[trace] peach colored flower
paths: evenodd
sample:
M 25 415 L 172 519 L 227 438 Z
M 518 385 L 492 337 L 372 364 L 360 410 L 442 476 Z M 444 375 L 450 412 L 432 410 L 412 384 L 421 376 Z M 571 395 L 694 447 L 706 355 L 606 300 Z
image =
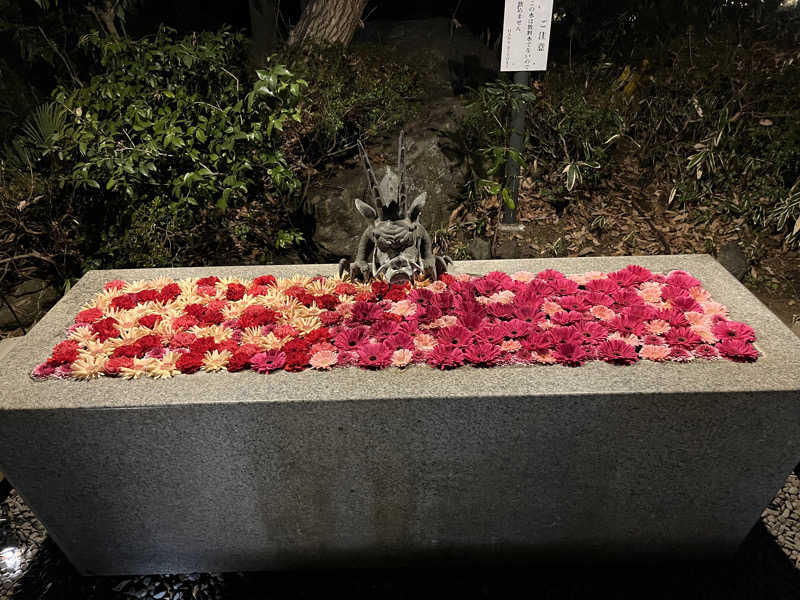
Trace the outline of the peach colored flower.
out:
M 490 303 L 491 301 L 488 297 L 482 296 L 478 296 L 475 298 L 477 302 L 484 305 Z
M 532 352 L 532 359 L 536 362 L 542 364 L 553 364 L 557 361 L 550 350 L 542 352 Z
M 309 350 L 309 353 L 312 354 L 323 350 L 336 351 L 336 347 L 332 344 L 328 342 L 323 342 L 314 343 Z
M 596 318 L 603 321 L 608 321 L 612 319 L 616 316 L 615 312 L 609 308 L 601 305 L 597 305 L 592 307 L 589 312 Z
M 454 275 L 455 280 L 461 282 L 470 282 L 473 278 L 471 275 L 463 273 L 459 274 Z
M 513 302 L 515 295 L 511 290 L 504 290 L 492 294 L 489 298 L 490 302 L 495 302 L 503 304 L 509 304 Z
M 689 311 L 685 313 L 685 316 L 690 325 L 700 325 L 710 327 L 711 323 L 711 318 L 703 313 L 694 311 Z
M 655 361 L 661 361 L 665 360 L 669 357 L 671 350 L 669 346 L 649 345 L 644 345 L 639 352 L 640 358 Z
M 411 361 L 413 357 L 413 354 L 411 350 L 404 348 L 400 348 L 402 349 L 395 350 L 392 355 L 391 362 L 392 366 L 399 367 L 404 367 L 408 365 Z
M 706 325 L 691 325 L 690 330 L 699 336 L 704 343 L 709 344 L 713 344 L 720 340 L 713 334 L 710 326 Z
M 556 326 L 552 321 L 547 320 L 543 320 L 538 322 L 538 327 L 541 329 L 546 330 L 552 328 Z
M 560 305 L 552 301 L 548 300 L 543 303 L 540 309 L 548 315 L 552 316 L 564 310 Z
M 388 311 L 386 312 L 404 317 L 413 316 L 417 311 L 417 304 L 408 300 L 401 300 L 394 303 Z
M 500 347 L 502 351 L 512 353 L 517 351 L 521 348 L 521 344 L 517 340 L 511 339 L 509 340 L 504 340 Z
M 641 344 L 640 339 L 636 335 L 632 334 L 625 336 L 622 335 L 618 332 L 614 332 L 607 336 L 610 341 L 614 339 L 622 341 L 632 346 L 637 346 Z
M 656 303 L 661 301 L 661 292 L 662 286 L 657 282 L 645 282 L 640 287 L 638 294 L 645 302 L 652 303 Z
M 720 303 L 713 301 L 704 301 L 699 303 L 702 308 L 704 313 L 710 317 L 716 316 L 717 315 L 725 317 L 729 316 L 727 307 Z
M 454 315 L 444 315 L 440 317 L 432 322 L 431 323 L 429 328 L 443 328 L 452 326 L 456 325 L 458 321 L 458 317 Z
M 429 334 L 419 334 L 414 337 L 414 343 L 417 350 L 425 352 L 430 351 L 436 346 L 437 342 L 435 337 Z
M 588 280 L 594 280 L 603 279 L 607 278 L 607 274 L 603 272 L 597 271 L 590 271 L 583 274 L 584 277 L 588 278 Z
M 699 302 L 706 302 L 710 300 L 710 294 L 703 287 L 699 286 L 694 286 L 688 290 L 690 296 L 694 299 Z
M 346 318 L 349 317 L 352 311 L 352 307 L 354 303 L 353 301 L 346 301 L 342 300 L 335 308 L 335 311 L 339 314 Z M 340 295 L 340 300 L 342 297 Z
M 337 363 L 338 357 L 338 353 L 331 350 L 320 350 L 310 356 L 309 363 L 313 369 L 328 370 Z
M 566 277 L 579 285 L 585 285 L 589 280 L 589 278 L 584 275 L 579 275 L 575 274 L 577 275 L 569 275 Z
M 225 350 L 220 351 L 218 349 L 204 354 L 202 370 L 210 372 L 223 370 L 227 364 L 232 355 L 231 351 Z
M 527 271 L 519 271 L 514 273 L 510 277 L 514 280 L 519 281 L 525 283 L 529 282 L 535 278 L 535 274 Z
M 441 293 L 447 289 L 447 285 L 443 281 L 437 280 L 426 286 L 425 288 L 435 293 Z
M 651 334 L 656 335 L 660 335 L 668 332 L 671 328 L 668 322 L 664 320 L 660 319 L 655 319 L 645 324 L 645 329 Z

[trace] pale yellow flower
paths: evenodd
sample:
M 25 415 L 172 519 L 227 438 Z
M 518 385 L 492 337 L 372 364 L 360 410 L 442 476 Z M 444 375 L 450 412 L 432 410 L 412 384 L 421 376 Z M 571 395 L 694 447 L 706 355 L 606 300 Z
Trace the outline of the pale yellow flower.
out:
M 296 317 L 289 320 L 287 324 L 295 328 L 301 335 L 305 335 L 322 326 L 320 319 L 316 317 Z
M 221 351 L 215 350 L 210 352 L 205 353 L 203 360 L 202 370 L 209 372 L 219 371 L 225 368 L 232 355 L 231 351 L 225 350 Z
M 503 304 L 509 304 L 513 302 L 515 295 L 513 291 L 509 290 L 503 290 L 493 294 L 488 298 L 492 302 Z
M 526 283 L 534 279 L 536 274 L 526 271 L 519 271 L 514 273 L 510 277 L 514 280 Z
M 189 329 L 189 331 L 199 337 L 213 337 L 215 342 L 219 343 L 231 338 L 233 331 L 232 329 L 218 325 L 211 325 L 207 326 L 195 326 Z
M 97 338 L 96 334 L 93 332 L 89 326 L 81 326 L 74 329 L 69 335 L 69 339 L 73 340 L 77 342 L 81 345 L 84 345 L 90 341 L 96 340 Z
M 78 357 L 72 364 L 72 375 L 77 379 L 86 380 L 100 378 L 103 374 L 104 368 L 107 360 L 105 356 L 95 356 L 87 352 L 80 352 Z
M 315 280 L 310 282 L 306 287 L 307 291 L 311 294 L 316 296 L 318 295 L 333 294 L 335 288 L 338 283 L 329 279 L 323 280 Z
M 266 337 L 265 335 L 264 342 L 262 348 L 264 350 L 278 350 L 283 347 L 284 344 L 294 338 L 290 336 L 282 338 L 277 337 L 272 331 Z
M 180 373 L 176 365 L 178 359 L 180 358 L 181 354 L 171 351 L 167 351 L 161 359 L 154 359 L 148 363 L 146 370 L 147 374 L 151 377 L 160 379 L 164 379 L 172 377 Z
M 241 344 L 254 344 L 258 346 L 262 349 L 266 349 L 266 344 L 270 341 L 268 337 L 262 334 L 260 326 L 243 329 L 241 336 Z M 272 335 L 273 339 L 275 336 L 271 333 L 267 335 Z
M 404 317 L 413 316 L 417 311 L 417 304 L 405 299 L 393 303 L 391 307 L 387 312 Z

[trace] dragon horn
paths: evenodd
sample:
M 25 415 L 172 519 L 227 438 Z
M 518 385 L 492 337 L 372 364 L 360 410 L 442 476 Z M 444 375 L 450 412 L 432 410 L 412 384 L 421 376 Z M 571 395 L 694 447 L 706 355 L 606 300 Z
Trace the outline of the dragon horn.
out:
M 357 144 L 359 152 L 366 175 L 367 179 L 367 183 L 369 188 L 373 206 L 377 213 L 380 209 L 378 201 L 380 198 L 380 193 L 377 180 L 374 173 L 370 162 L 361 140 L 357 140 Z
M 398 172 L 399 176 L 398 187 L 398 202 L 403 215 L 407 214 L 407 194 L 405 178 L 405 157 L 404 134 L 403 130 L 400 131 L 398 146 Z

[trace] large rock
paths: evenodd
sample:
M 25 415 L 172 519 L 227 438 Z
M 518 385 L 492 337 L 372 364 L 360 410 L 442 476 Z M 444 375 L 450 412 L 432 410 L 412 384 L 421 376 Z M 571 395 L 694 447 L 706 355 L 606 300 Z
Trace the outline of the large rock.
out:
M 452 98 L 439 100 L 427 110 L 424 122 L 407 127 L 405 132 L 406 164 L 410 199 L 423 192 L 427 192 L 427 201 L 420 220 L 431 235 L 437 230 L 447 226 L 454 201 L 461 193 L 466 179 L 466 171 L 463 165 L 450 159 L 448 134 L 455 129 L 457 117 L 462 109 L 459 100 Z M 366 178 L 361 163 L 350 168 L 341 170 L 330 178 L 320 181 L 309 190 L 308 196 L 315 221 L 315 232 L 312 238 L 322 258 L 332 259 L 353 256 L 360 236 L 367 223 L 355 209 L 354 199 L 367 200 Z M 376 140 L 366 147 L 379 182 L 384 176 L 387 164 L 393 169 L 397 163 L 397 135 Z
M 30 279 L 16 286 L 9 294 L 5 295 L 5 302 L 0 303 L 0 329 L 15 329 L 21 326 L 25 327 L 31 324 L 39 318 L 59 299 L 60 295 L 56 289 L 43 280 L 39 279 Z
M 749 263 L 744 253 L 738 244 L 734 241 L 730 241 L 721 247 L 717 256 L 717 260 L 733 275 L 741 281 L 749 269 Z

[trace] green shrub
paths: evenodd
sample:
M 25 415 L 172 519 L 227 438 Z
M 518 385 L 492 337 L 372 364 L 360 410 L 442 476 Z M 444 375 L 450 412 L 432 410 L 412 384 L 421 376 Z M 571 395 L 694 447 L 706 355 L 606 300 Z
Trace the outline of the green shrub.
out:
M 276 239 L 288 208 L 286 201 L 300 185 L 280 149 L 279 131 L 289 122 L 300 120 L 298 101 L 306 83 L 278 64 L 268 63 L 253 82 L 239 67 L 245 63 L 244 36 L 226 31 L 197 33 L 179 39 L 173 30 L 162 27 L 154 37 L 140 40 L 102 38 L 93 33 L 82 42 L 101 68 L 85 86 L 73 89 L 61 86 L 54 90 L 44 133 L 35 121 L 29 124 L 17 143 L 34 162 L 34 169 L 53 170 L 59 174 L 63 193 L 75 198 L 73 205 L 84 226 L 86 247 L 100 265 L 165 265 L 185 261 L 187 256 L 204 253 L 210 262 L 236 244 L 236 231 L 227 228 L 236 213 L 273 209 L 271 238 Z

